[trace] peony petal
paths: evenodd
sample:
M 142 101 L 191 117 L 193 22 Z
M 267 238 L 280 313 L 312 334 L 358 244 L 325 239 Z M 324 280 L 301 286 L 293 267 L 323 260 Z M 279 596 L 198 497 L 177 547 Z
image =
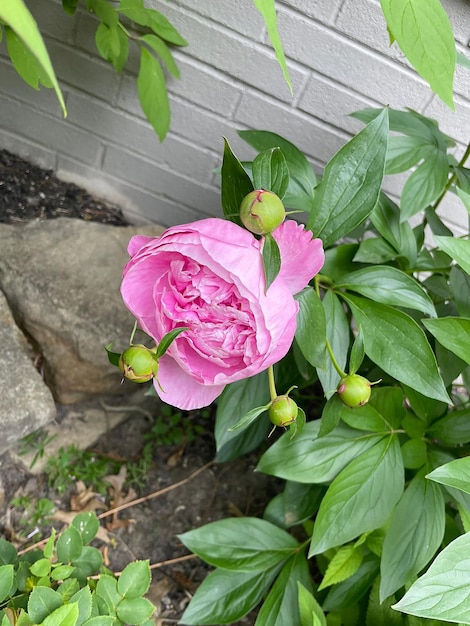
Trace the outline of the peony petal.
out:
M 154 383 L 155 388 L 161 400 L 170 405 L 183 410 L 190 410 L 203 408 L 211 404 L 222 392 L 226 385 L 204 385 L 199 383 L 181 369 L 179 365 L 169 355 L 165 355 L 159 359 L 158 378 L 163 391 L 155 380 Z
M 281 270 L 275 282 L 280 279 L 285 282 L 291 294 L 299 293 L 320 270 L 324 263 L 324 253 L 321 239 L 313 239 L 311 231 L 305 230 L 303 225 L 299 224 L 293 220 L 287 220 L 272 233 L 279 247 L 281 256 Z
M 132 257 L 136 255 L 142 247 L 143 247 L 148 243 L 158 238 L 141 235 L 136 235 L 131 238 L 129 242 L 127 250 L 129 255 Z

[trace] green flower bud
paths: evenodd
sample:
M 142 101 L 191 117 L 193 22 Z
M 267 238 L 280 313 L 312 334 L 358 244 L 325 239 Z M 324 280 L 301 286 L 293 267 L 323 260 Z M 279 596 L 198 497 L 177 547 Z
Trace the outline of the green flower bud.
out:
M 371 392 L 371 383 L 365 378 L 357 374 L 353 374 L 342 378 L 337 388 L 338 395 L 344 404 L 350 408 L 356 408 L 367 404 L 370 398 Z
M 275 398 L 272 402 L 268 412 L 270 420 L 275 426 L 286 427 L 296 421 L 298 413 L 298 405 L 287 395 L 282 395 Z
M 125 378 L 137 383 L 144 383 L 156 377 L 158 370 L 158 361 L 155 357 L 156 348 L 150 349 L 143 345 L 139 344 L 131 346 L 122 353 L 119 359 L 119 367 Z
M 253 191 L 245 196 L 240 207 L 240 217 L 243 224 L 250 232 L 259 235 L 265 235 L 270 233 L 283 223 L 286 215 L 284 206 L 280 198 L 272 192 L 260 189 Z

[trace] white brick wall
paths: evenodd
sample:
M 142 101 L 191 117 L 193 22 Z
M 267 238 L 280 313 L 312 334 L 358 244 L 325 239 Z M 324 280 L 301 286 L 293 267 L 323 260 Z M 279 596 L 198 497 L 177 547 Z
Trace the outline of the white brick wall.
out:
M 44 35 L 67 102 L 68 116 L 64 121 L 52 91 L 43 89 L 36 92 L 25 85 L 10 66 L 3 43 L 0 47 L 0 146 L 54 170 L 64 178 L 75 180 L 96 194 L 120 204 L 133 221 L 154 221 L 169 225 L 220 213 L 218 178 L 214 171 L 220 164 L 223 136 L 227 137 L 240 158 L 248 158 L 254 153 L 235 134 L 239 128 L 260 128 L 275 131 L 300 146 L 318 170 L 362 124 L 347 115 L 360 107 L 388 105 L 398 108 L 411 107 L 439 120 L 443 130 L 459 141 L 459 152 L 470 137 L 470 72 L 458 68 L 456 82 L 456 110 L 454 114 L 437 99 L 411 68 L 397 47 L 390 47 L 378 0 L 278 0 L 278 23 L 286 54 L 294 92 L 291 97 L 267 39 L 263 21 L 250 0 L 147 0 L 147 4 L 163 12 L 188 40 L 189 46 L 175 51 L 182 79 L 168 78 L 172 112 L 172 126 L 166 142 L 160 144 L 140 110 L 135 87 L 138 58 L 137 49 L 132 50 L 128 69 L 120 77 L 98 56 L 94 46 L 95 18 L 81 10 L 72 18 L 62 11 L 59 0 L 31 0 L 30 7 Z M 442 0 L 453 24 L 460 51 L 464 51 L 470 38 L 470 5 L 468 0 Z M 443 209 L 448 220 L 462 225 L 467 217 L 460 208 L 447 201 Z M 385 189 L 398 195 L 404 176 L 388 177 Z

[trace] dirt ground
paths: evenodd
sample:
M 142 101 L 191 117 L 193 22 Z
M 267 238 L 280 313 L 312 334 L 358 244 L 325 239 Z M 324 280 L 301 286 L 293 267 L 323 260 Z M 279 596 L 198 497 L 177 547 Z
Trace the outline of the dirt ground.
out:
M 192 421 L 200 432 L 191 442 L 184 435 L 175 437 L 172 443 L 154 445 L 146 455 L 145 475 L 133 492 L 115 468 L 112 484 L 105 492 L 92 496 L 93 484 L 73 482 L 62 490 L 60 480 L 54 484 L 49 474 L 34 474 L 8 454 L 0 456 L 0 534 L 22 548 L 47 535 L 51 515 L 60 518 L 52 523 L 60 529 L 72 508 L 89 507 L 104 515 L 102 523 L 107 530 L 109 543 L 98 543 L 111 569 L 118 572 L 133 559 L 149 559 L 153 570 L 153 581 L 149 596 L 157 607 L 157 626 L 177 623 L 194 592 L 209 570 L 205 564 L 190 555 L 177 538 L 178 534 L 212 521 L 234 515 L 262 515 L 265 506 L 278 490 L 278 484 L 268 477 L 254 472 L 257 456 L 251 455 L 226 464 L 214 464 L 213 415 L 203 417 L 197 414 L 179 416 Z M 78 187 L 58 181 L 52 174 L 4 152 L 0 152 L 0 222 L 10 223 L 34 219 L 49 219 L 66 216 L 97 220 L 112 225 L 125 225 L 125 220 L 118 210 L 94 199 Z M 147 414 L 129 409 L 129 415 L 118 427 L 106 433 L 93 445 L 89 458 L 90 467 L 106 458 L 122 467 L 133 466 L 144 457 L 144 447 L 156 423 L 164 423 L 168 416 L 159 416 L 162 409 L 157 399 L 151 399 Z M 41 499 L 52 502 L 54 507 L 47 516 L 39 516 L 37 504 Z M 106 516 L 106 509 L 128 500 L 132 505 L 115 515 Z M 256 616 L 252 614 L 237 623 L 241 626 L 252 626 Z M 41 437 L 29 443 L 41 450 Z M 74 476 L 74 466 L 72 460 L 68 474 Z M 159 495 L 152 495 L 167 487 L 168 491 Z M 149 497 L 138 504 L 134 504 L 135 499 Z

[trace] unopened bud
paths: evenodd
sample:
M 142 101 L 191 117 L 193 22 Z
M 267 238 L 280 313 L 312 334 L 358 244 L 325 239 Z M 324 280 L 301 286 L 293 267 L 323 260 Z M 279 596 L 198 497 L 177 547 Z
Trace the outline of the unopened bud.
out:
M 298 405 L 287 395 L 282 395 L 277 397 L 273 400 L 269 409 L 269 416 L 270 420 L 275 426 L 286 427 L 295 422 L 298 414 Z
M 156 349 L 150 349 L 143 345 L 138 344 L 131 346 L 122 353 L 119 360 L 119 367 L 124 377 L 134 382 L 139 383 L 147 382 L 156 377 L 158 370 L 158 361 L 155 356 Z
M 281 200 L 275 193 L 261 189 L 253 191 L 246 195 L 242 201 L 240 208 L 240 218 L 244 226 L 251 232 L 258 235 L 265 235 L 270 233 L 283 223 L 286 215 L 284 206 Z
M 338 394 L 343 403 L 350 408 L 356 408 L 367 404 L 370 398 L 371 392 L 371 383 L 365 378 L 356 374 L 352 374 L 341 379 L 337 389 Z

